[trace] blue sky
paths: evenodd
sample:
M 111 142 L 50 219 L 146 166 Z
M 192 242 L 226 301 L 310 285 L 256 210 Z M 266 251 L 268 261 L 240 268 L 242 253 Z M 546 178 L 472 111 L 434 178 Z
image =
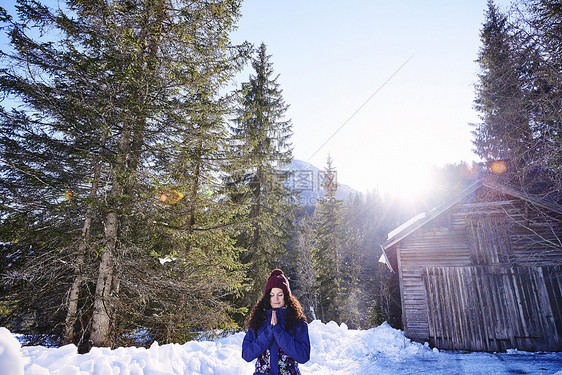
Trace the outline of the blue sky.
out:
M 338 171 L 338 180 L 362 191 L 378 188 L 403 194 L 414 194 L 415 188 L 430 188 L 430 181 L 423 181 L 427 168 L 432 165 L 478 160 L 472 151 L 470 123 L 478 122 L 478 115 L 473 109 L 474 89 L 478 68 L 475 62 L 480 44 L 479 34 L 487 6 L 485 0 L 382 1 L 352 0 L 348 1 L 246 0 L 243 5 L 239 29 L 232 37 L 235 42 L 246 40 L 258 45 L 263 41 L 267 46 L 286 101 L 290 106 L 287 117 L 292 118 L 294 153 L 295 158 L 310 162 L 319 167 L 324 166 L 329 153 Z M 409 62 L 323 147 L 318 148 L 410 58 Z M 501 9 L 507 9 L 509 0 L 497 1 Z M 244 73 L 238 81 L 246 81 L 249 73 Z
M 486 0 L 455 0 L 403 1 L 359 0 L 338 1 L 328 0 L 244 0 L 238 30 L 232 36 L 234 43 L 248 40 L 257 46 L 263 41 L 267 46 L 286 101 L 290 106 L 287 116 L 293 123 L 294 157 L 324 168 L 328 153 L 333 158 L 339 181 L 364 192 L 375 188 L 403 195 L 413 195 L 431 187 L 431 181 L 426 180 L 428 166 L 476 160 L 472 151 L 470 123 L 478 122 L 478 114 L 473 110 L 474 88 L 477 78 L 476 60 L 480 45 L 479 34 L 486 7 Z M 507 9 L 510 0 L 497 0 L 501 9 Z M 238 77 L 238 84 L 248 79 L 248 70 Z M 349 119 L 364 103 L 365 105 L 354 117 Z M 0 43 L 6 43 L 3 35 Z

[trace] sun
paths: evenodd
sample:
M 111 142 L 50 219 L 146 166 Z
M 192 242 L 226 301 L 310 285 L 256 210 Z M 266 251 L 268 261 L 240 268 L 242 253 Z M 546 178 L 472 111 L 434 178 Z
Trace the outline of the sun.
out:
M 413 203 L 421 201 L 428 197 L 432 191 L 436 187 L 435 176 L 430 165 L 423 162 L 409 159 L 404 159 L 400 160 L 393 160 L 386 164 L 378 173 L 378 187 L 382 195 L 407 203 Z

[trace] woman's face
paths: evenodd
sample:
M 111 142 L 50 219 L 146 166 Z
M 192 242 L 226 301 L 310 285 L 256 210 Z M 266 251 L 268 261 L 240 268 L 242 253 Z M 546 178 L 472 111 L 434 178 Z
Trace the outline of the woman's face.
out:
M 285 306 L 284 295 L 283 289 L 277 288 L 276 287 L 271 289 L 270 294 L 270 304 L 272 308 L 280 308 Z

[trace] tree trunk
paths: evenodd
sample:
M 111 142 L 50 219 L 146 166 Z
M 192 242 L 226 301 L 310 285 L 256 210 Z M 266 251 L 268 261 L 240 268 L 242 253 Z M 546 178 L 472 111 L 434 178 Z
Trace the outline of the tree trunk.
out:
M 76 261 L 74 279 L 70 289 L 67 304 L 67 313 L 65 323 L 65 328 L 63 340 L 63 344 L 71 344 L 74 340 L 74 325 L 77 318 L 79 294 L 82 281 L 82 268 L 84 261 L 85 243 L 82 239 L 78 249 L 79 253 L 78 258 Z M 90 224 L 85 222 L 84 227 Z
M 94 310 L 92 318 L 92 326 L 90 338 L 94 346 L 110 346 L 110 329 L 113 306 L 111 299 L 114 274 L 113 261 L 113 255 L 115 252 L 118 222 L 118 213 L 114 210 L 107 214 L 105 230 L 106 244 L 102 250 L 98 278 L 96 286 L 94 306 Z
M 122 130 L 119 146 L 119 152 L 113 178 L 113 184 L 110 193 L 112 207 L 106 216 L 105 229 L 105 245 L 102 249 L 95 294 L 94 307 L 92 318 L 92 325 L 90 338 L 94 346 L 110 346 L 110 328 L 114 305 L 112 299 L 113 286 L 118 284 L 118 280 L 114 279 L 114 257 L 116 253 L 116 249 L 119 218 L 118 208 L 122 198 L 124 181 L 127 181 L 127 175 L 131 173 L 127 167 L 127 161 L 131 152 L 130 138 L 131 140 L 131 127 L 125 126 Z
M 82 269 L 84 262 L 87 248 L 90 237 L 93 212 L 93 202 L 97 195 L 98 188 L 101 169 L 101 155 L 103 148 L 106 143 L 108 135 L 108 130 L 106 129 L 103 135 L 101 143 L 102 147 L 95 161 L 95 167 L 91 190 L 89 196 L 90 202 L 87 208 L 84 224 L 82 230 L 82 237 L 79 246 L 75 269 L 75 276 L 69 292 L 69 296 L 67 304 L 67 313 L 65 323 L 65 330 L 63 340 L 63 344 L 71 344 L 74 340 L 74 327 L 77 317 L 80 288 L 83 280 Z

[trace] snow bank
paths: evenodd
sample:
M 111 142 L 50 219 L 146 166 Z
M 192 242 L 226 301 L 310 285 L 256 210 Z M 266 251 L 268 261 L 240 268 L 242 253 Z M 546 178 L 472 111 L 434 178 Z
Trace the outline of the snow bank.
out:
M 253 365 L 242 360 L 241 355 L 241 345 L 244 335 L 240 333 L 221 340 L 200 342 L 193 341 L 182 345 L 176 344 L 159 345 L 155 342 L 149 349 L 141 348 L 120 348 L 113 350 L 106 348 L 93 348 L 88 354 L 78 355 L 75 345 L 69 345 L 58 348 L 24 347 L 20 350 L 30 359 L 30 363 L 25 369 L 25 375 L 83 375 L 87 374 L 98 375 L 160 375 L 183 374 L 200 374 L 231 375 L 252 373 Z
M 513 350 L 506 353 L 466 353 L 432 350 L 428 346 L 411 341 L 404 336 L 403 332 L 392 328 L 387 324 L 368 330 L 349 330 L 345 324 L 339 325 L 333 322 L 325 324 L 314 320 L 309 326 L 311 345 L 311 360 L 300 367 L 303 375 L 403 374 L 430 374 L 435 375 L 466 374 L 497 374 L 534 373 L 562 375 L 562 353 L 530 353 Z M 120 348 L 113 350 L 106 348 L 94 348 L 87 354 L 79 355 L 74 344 L 57 348 L 33 347 L 22 347 L 7 329 L 0 327 L 0 375 L 186 375 L 195 374 L 232 375 L 253 374 L 254 363 L 247 363 L 241 357 L 241 349 L 244 333 L 239 333 L 213 341 L 192 341 L 182 345 L 177 344 L 159 345 L 155 343 L 149 349 L 139 348 Z
M 386 361 L 397 362 L 407 360 L 411 358 L 435 354 L 429 347 L 412 341 L 406 338 L 401 331 L 394 329 L 386 323 L 378 327 L 367 330 L 349 330 L 345 324 L 339 325 L 333 321 L 325 325 L 319 321 L 313 321 L 309 326 L 309 332 L 311 343 L 311 361 L 300 368 L 307 374 L 363 374 L 366 369 L 373 368 L 372 363 L 378 358 L 384 357 Z
M 247 363 L 241 357 L 241 349 L 244 333 L 239 333 L 214 341 L 192 341 L 182 345 L 177 344 L 159 345 L 155 342 L 149 349 L 139 348 L 120 348 L 113 350 L 106 348 L 94 348 L 87 354 L 79 355 L 74 344 L 57 348 L 31 347 L 20 348 L 19 344 L 4 327 L 5 349 L 10 355 L 20 372 L 12 371 L 14 375 L 22 375 L 25 367 L 25 375 L 83 375 L 87 374 L 98 375 L 118 374 L 125 375 L 213 374 L 218 375 L 252 374 L 254 367 L 253 363 Z M 359 370 L 362 361 L 379 353 L 396 359 L 431 351 L 430 349 L 406 339 L 400 331 L 391 328 L 387 323 L 374 329 L 363 331 L 349 330 L 345 324 L 339 325 L 333 322 L 325 324 L 315 320 L 308 326 L 312 349 L 310 362 L 300 367 L 307 374 L 326 374 L 335 373 L 348 374 Z M 24 367 L 23 356 L 26 360 Z
M 2 375 L 24 375 L 24 359 L 22 354 L 20 351 L 20 345 L 16 338 L 11 334 L 9 330 L 3 327 L 0 327 L 0 371 Z

